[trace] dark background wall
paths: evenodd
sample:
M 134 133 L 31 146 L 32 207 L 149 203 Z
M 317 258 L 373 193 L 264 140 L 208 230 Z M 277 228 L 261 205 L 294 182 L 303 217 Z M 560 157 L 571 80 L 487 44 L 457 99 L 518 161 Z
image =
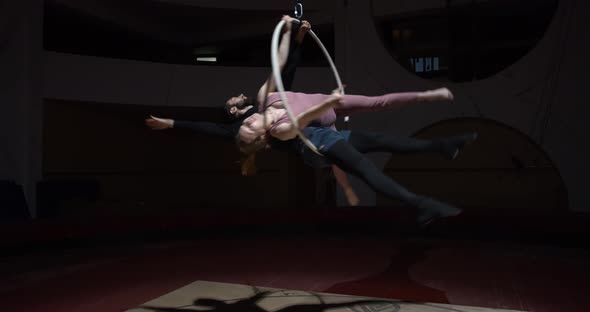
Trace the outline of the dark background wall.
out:
M 80 210 L 81 202 L 69 201 L 60 209 L 74 215 L 115 214 L 144 211 L 142 205 L 153 206 L 150 213 L 164 213 L 163 207 L 212 206 L 236 207 L 242 205 L 237 196 L 221 196 L 220 188 L 237 186 L 258 194 L 262 187 L 276 190 L 258 198 L 267 205 L 295 207 L 316 202 L 325 185 L 297 160 L 284 155 L 269 155 L 263 159 L 263 175 L 253 179 L 237 176 L 236 156 L 232 146 L 184 133 L 156 133 L 143 128 L 142 119 L 154 110 L 165 117 L 190 116 L 199 119 L 215 113 L 206 109 L 217 107 L 230 95 L 256 89 L 268 74 L 268 67 L 186 65 L 151 62 L 64 53 L 44 50 L 42 46 L 43 22 L 43 1 L 31 1 L 1 9 L 3 20 L 0 44 L 3 65 L 0 113 L 3 117 L 1 143 L 1 178 L 23 187 L 31 213 L 35 216 L 35 185 L 41 181 L 85 181 L 97 191 L 82 199 L 87 210 Z M 560 1 L 544 35 L 524 57 L 491 77 L 471 82 L 423 79 L 409 72 L 394 60 L 381 39 L 375 19 L 375 11 L 393 13 L 445 7 L 445 1 L 423 1 L 405 2 L 348 0 L 319 4 L 309 3 L 309 19 L 319 24 L 332 24 L 336 63 L 350 93 L 374 95 L 394 91 L 421 90 L 447 85 L 455 94 L 454 104 L 428 103 L 393 112 L 353 116 L 350 128 L 371 129 L 398 135 L 411 135 L 440 122 L 463 117 L 470 117 L 493 121 L 524 136 L 553 169 L 553 175 L 560 178 L 557 188 L 559 209 L 586 213 L 590 207 L 584 179 L 590 172 L 586 161 L 590 147 L 584 137 L 588 130 L 586 119 L 588 107 L 584 91 L 589 48 L 586 38 L 588 2 L 577 0 Z M 294 89 L 309 92 L 328 92 L 334 85 L 330 70 L 321 66 L 305 66 L 298 71 Z M 479 187 L 477 182 L 472 186 L 480 192 L 487 190 L 492 210 L 505 208 L 505 198 L 519 197 L 519 186 L 496 188 L 492 182 Z M 250 27 L 219 27 L 218 35 L 237 36 L 251 32 L 271 32 L 274 21 L 265 21 Z M 468 148 L 456 164 L 460 167 L 467 160 L 472 167 L 484 168 L 493 155 L 488 153 L 472 158 Z M 354 180 L 364 206 L 384 203 L 362 183 Z M 195 6 L 243 9 L 241 1 L 195 1 Z M 441 183 L 456 181 L 455 196 L 459 199 L 471 196 L 460 192 L 461 177 L 437 173 Z M 277 3 L 265 1 L 247 4 L 250 9 L 281 9 Z M 422 192 L 437 194 L 438 183 L 422 185 L 417 179 L 415 184 Z M 544 186 L 531 184 L 526 189 L 531 196 L 547 194 Z M 378 154 L 371 157 L 382 167 L 394 160 L 390 155 Z M 512 134 L 494 133 L 493 142 L 512 142 Z M 497 148 L 518 149 L 519 144 L 507 144 Z M 145 24 L 132 19 L 123 19 L 137 27 Z M 415 164 L 427 168 L 431 162 L 426 159 Z M 98 203 L 86 203 L 97 197 Z
M 478 138 L 475 144 L 467 145 L 457 159 L 450 161 L 439 155 L 432 154 L 414 155 L 393 155 L 384 167 L 385 172 L 416 192 L 428 194 L 466 208 L 470 212 L 491 216 L 530 215 L 542 216 L 551 214 L 560 215 L 568 212 L 568 197 L 567 190 L 558 170 L 543 149 L 526 135 L 515 129 L 489 119 L 466 117 L 441 121 L 418 131 L 415 136 L 419 138 L 429 139 L 467 132 L 471 129 L 478 129 Z M 380 205 L 396 205 L 380 195 L 377 200 Z
M 245 177 L 240 174 L 239 155 L 233 142 L 228 142 L 182 129 L 159 131 L 149 130 L 143 123 L 144 119 L 151 114 L 184 120 L 200 120 L 224 122 L 224 111 L 217 108 L 163 107 L 77 102 L 58 100 L 44 100 L 43 170 L 42 199 L 39 213 L 48 216 L 124 216 L 161 214 L 170 215 L 194 212 L 206 213 L 216 210 L 237 212 L 255 208 L 269 209 L 316 206 L 316 189 L 314 172 L 291 155 L 283 152 L 271 151 L 261 154 L 257 161 L 257 176 Z

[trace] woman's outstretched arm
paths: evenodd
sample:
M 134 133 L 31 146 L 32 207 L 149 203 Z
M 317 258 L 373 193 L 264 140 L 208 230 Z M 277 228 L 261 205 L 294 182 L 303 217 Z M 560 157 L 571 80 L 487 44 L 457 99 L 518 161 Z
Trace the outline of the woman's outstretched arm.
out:
M 285 20 L 286 22 L 284 26 L 285 31 L 283 32 L 279 46 L 278 55 L 279 66 L 281 73 L 285 65 L 289 55 L 290 43 L 291 31 L 293 18 L 287 16 L 283 16 L 282 20 Z M 257 99 L 258 103 L 264 103 L 266 97 L 268 93 L 276 91 L 276 83 L 274 80 L 272 73 L 269 77 L 259 90 L 257 95 Z

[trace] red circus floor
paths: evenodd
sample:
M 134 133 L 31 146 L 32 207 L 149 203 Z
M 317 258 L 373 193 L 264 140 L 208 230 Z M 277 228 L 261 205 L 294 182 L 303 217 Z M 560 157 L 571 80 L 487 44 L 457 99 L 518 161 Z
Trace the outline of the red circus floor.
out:
M 318 292 L 356 295 L 542 312 L 590 312 L 590 305 L 587 301 L 590 277 L 590 251 L 583 248 L 551 245 L 453 239 L 409 238 L 399 235 L 366 235 L 362 236 L 326 234 L 280 235 L 274 237 L 259 235 L 212 237 L 199 239 L 138 243 L 98 244 L 94 247 L 58 248 L 14 253 L 0 258 L 0 305 L 2 311 L 124 311 L 197 280 L 243 284 Z

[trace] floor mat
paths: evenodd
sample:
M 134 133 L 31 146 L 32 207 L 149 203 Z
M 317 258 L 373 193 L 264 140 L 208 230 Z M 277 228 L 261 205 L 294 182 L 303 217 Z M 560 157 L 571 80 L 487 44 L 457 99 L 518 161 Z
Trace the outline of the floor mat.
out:
M 237 312 L 319 312 L 328 310 L 332 312 L 445 312 L 514 312 L 518 310 L 510 310 L 443 304 L 412 302 L 334 294 L 318 293 L 311 293 L 302 291 L 277 289 L 245 285 L 221 283 L 205 281 L 196 281 L 128 311 L 129 312 L 150 312 L 200 311 Z

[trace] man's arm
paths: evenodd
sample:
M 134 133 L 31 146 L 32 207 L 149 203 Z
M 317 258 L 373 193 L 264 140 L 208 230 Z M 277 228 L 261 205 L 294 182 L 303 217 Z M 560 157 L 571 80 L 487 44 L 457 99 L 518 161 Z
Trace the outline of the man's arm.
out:
M 300 25 L 293 25 L 293 33 L 297 33 L 293 37 L 291 44 L 290 49 L 285 67 L 282 72 L 283 85 L 286 91 L 291 91 L 292 85 L 297 67 L 301 59 L 301 53 L 303 40 L 308 31 L 311 27 L 310 23 L 306 21 L 302 21 Z
M 226 140 L 231 141 L 233 140 L 236 132 L 235 128 L 240 126 L 237 124 L 219 124 L 211 122 L 195 121 L 183 121 L 150 116 L 145 122 L 146 126 L 154 130 L 161 130 L 175 128 L 187 129 L 199 134 L 206 134 Z
M 174 128 L 185 129 L 189 130 L 195 133 L 208 135 L 222 139 L 228 141 L 233 141 L 236 133 L 235 129 L 235 125 L 231 124 L 222 124 L 210 122 L 200 121 L 183 121 L 177 120 L 174 124 Z

